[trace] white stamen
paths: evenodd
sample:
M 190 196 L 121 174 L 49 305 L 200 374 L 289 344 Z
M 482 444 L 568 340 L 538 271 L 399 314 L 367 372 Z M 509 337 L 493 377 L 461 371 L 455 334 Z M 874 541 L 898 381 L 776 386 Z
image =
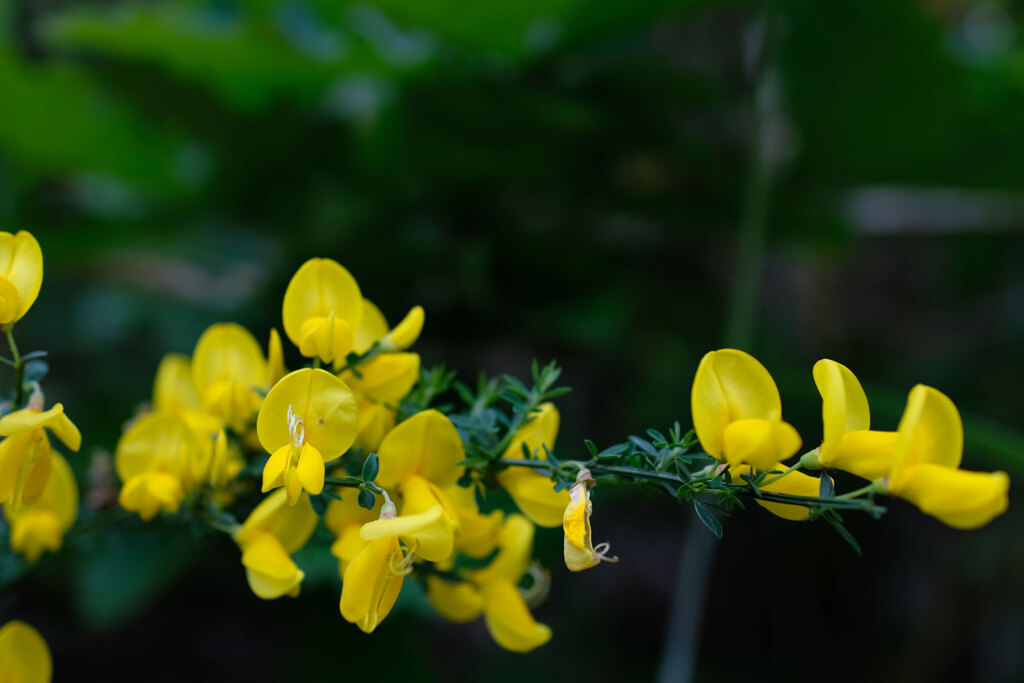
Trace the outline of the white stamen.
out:
M 304 442 L 305 431 L 303 420 L 293 412 L 293 407 L 289 405 L 287 416 L 289 433 L 292 445 L 297 448 L 301 448 Z

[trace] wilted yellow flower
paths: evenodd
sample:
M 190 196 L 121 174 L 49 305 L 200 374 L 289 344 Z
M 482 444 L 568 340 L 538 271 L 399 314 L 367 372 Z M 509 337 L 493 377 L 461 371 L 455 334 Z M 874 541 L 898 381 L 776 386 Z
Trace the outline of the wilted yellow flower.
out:
M 936 389 L 918 384 L 911 391 L 898 430 L 898 440 L 887 480 L 888 491 L 915 504 L 925 513 L 936 517 L 948 525 L 965 530 L 983 526 L 1007 509 L 1009 478 L 1005 472 L 984 473 L 959 470 L 963 448 L 963 429 L 959 413 L 951 400 Z
M 318 357 L 327 363 L 343 360 L 352 348 L 354 333 L 360 328 L 363 312 L 363 300 L 357 283 L 350 273 L 338 263 L 330 259 L 314 258 L 303 264 L 294 275 L 285 292 L 282 310 L 285 333 L 305 357 Z
M 48 646 L 38 631 L 26 623 L 15 620 L 7 623 L 0 630 L 0 681 L 7 683 L 49 683 L 52 678 L 52 659 Z
M 617 562 L 619 558 L 607 555 L 610 548 L 609 543 L 601 543 L 596 548 L 593 544 L 590 519 L 592 512 L 592 504 L 590 498 L 590 489 L 596 485 L 589 470 L 581 469 L 576 481 L 569 490 L 570 501 L 564 512 L 563 519 L 564 543 L 564 560 L 570 571 L 581 571 L 597 565 L 602 561 Z
M 16 234 L 0 231 L 0 325 L 10 325 L 25 315 L 38 296 L 43 276 L 43 262 L 41 249 L 35 238 L 27 231 L 20 231 Z
M 547 477 L 527 467 L 511 467 L 498 474 L 498 481 L 509 493 L 521 511 L 534 523 L 543 527 L 557 527 L 561 525 L 564 511 L 569 502 L 569 494 L 566 490 L 554 491 L 555 484 Z M 529 421 L 520 427 L 503 455 L 507 459 L 520 459 L 524 458 L 523 445 L 537 460 L 547 460 L 545 448 L 554 449 L 560 421 L 559 413 L 553 404 L 549 402 L 541 405 Z
M 242 562 L 246 569 L 248 583 L 254 594 L 263 599 L 275 599 L 285 595 L 296 597 L 299 593 L 301 582 L 305 576 L 290 557 L 306 543 L 314 532 L 318 518 L 307 497 L 290 504 L 284 489 L 271 493 L 253 511 L 235 535 L 235 540 L 242 551 Z
M 77 451 L 81 444 L 81 433 L 64 412 L 63 405 L 59 403 L 45 411 L 27 408 L 12 412 L 0 419 L 0 436 L 8 437 L 0 441 L 0 503 L 10 505 L 15 511 L 23 504 L 31 504 L 40 498 L 49 478 L 53 460 L 53 452 L 45 430 L 52 431 L 71 451 Z
M 699 364 L 692 388 L 691 405 L 694 428 L 705 452 L 732 465 L 748 464 L 762 471 L 791 456 L 800 448 L 801 440 L 795 429 L 781 419 L 781 402 L 776 385 L 765 367 L 747 353 L 732 348 L 707 353 Z
M 36 562 L 45 550 L 54 552 L 60 549 L 64 535 L 76 520 L 78 505 L 78 490 L 71 468 L 60 454 L 54 454 L 51 474 L 39 499 L 16 510 L 6 505 L 4 511 L 10 527 L 10 541 L 12 549 L 25 555 L 29 562 Z
M 260 392 L 270 384 L 270 370 L 258 343 L 251 333 L 243 327 L 234 323 L 220 323 L 211 326 L 202 334 L 196 345 L 191 362 L 194 385 L 206 412 L 221 419 L 240 435 L 248 431 L 250 422 L 260 406 L 261 398 Z
M 290 505 L 294 505 L 303 489 L 315 495 L 323 490 L 326 463 L 347 452 L 355 437 L 357 426 L 356 404 L 354 395 L 344 382 L 324 370 L 307 368 L 290 373 L 278 382 L 266 396 L 257 419 L 257 433 L 261 444 L 271 455 L 264 469 L 262 490 L 266 492 L 279 486 L 285 487 Z

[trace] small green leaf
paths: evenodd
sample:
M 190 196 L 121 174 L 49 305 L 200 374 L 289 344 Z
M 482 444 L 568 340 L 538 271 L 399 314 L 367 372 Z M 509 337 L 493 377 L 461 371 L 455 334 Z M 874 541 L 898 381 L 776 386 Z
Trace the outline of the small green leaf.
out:
M 716 538 L 721 539 L 723 535 L 723 528 L 721 523 L 713 513 L 711 507 L 698 501 L 694 501 L 694 507 L 699 519 L 711 532 Z
M 376 501 L 376 497 L 374 493 L 368 490 L 360 489 L 358 496 L 358 504 L 365 509 L 371 510 L 375 507 Z
M 362 470 L 362 477 L 365 482 L 373 482 L 379 471 L 379 461 L 378 454 L 374 452 L 369 455 L 364 462 Z
M 851 533 L 845 527 L 842 523 L 840 518 L 837 513 L 834 517 L 828 514 L 822 516 L 856 552 L 858 556 L 862 556 L 862 551 L 859 545 Z
M 48 363 L 40 359 L 28 361 L 25 365 L 24 378 L 26 383 L 39 382 L 45 377 L 49 369 Z
M 819 480 L 819 498 L 831 498 L 834 494 L 834 483 L 833 481 L 826 471 L 822 471 Z
M 598 457 L 598 450 L 595 444 L 591 440 L 587 439 L 584 442 L 585 446 L 592 457 Z

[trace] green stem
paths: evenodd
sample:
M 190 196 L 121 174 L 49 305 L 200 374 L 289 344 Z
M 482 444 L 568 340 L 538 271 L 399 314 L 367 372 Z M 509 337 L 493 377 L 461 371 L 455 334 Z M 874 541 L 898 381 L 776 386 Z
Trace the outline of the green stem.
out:
M 769 485 L 778 481 L 792 472 L 798 470 L 801 466 L 799 459 L 795 464 L 790 466 L 783 472 L 760 483 L 758 487 L 762 487 Z
M 25 399 L 24 381 L 25 365 L 19 351 L 13 336 L 13 322 L 3 327 L 10 349 L 13 362 L 12 365 L 14 370 L 15 400 L 14 404 L 15 410 L 23 407 Z
M 331 477 L 325 477 L 324 483 L 341 487 L 358 488 L 362 485 L 362 481 L 360 480 L 353 481 L 341 478 Z
M 874 484 L 872 483 L 860 489 L 844 494 L 836 497 L 842 499 L 848 499 L 857 498 L 866 494 L 870 492 L 874 489 Z

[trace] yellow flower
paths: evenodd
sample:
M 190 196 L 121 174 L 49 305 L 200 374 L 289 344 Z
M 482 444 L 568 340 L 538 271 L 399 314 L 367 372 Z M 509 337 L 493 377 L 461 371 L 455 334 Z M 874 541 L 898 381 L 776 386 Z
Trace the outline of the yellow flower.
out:
M 472 558 L 485 558 L 493 552 L 499 541 L 499 536 L 505 517 L 503 510 L 495 510 L 487 514 L 481 514 L 475 499 L 472 488 L 456 485 L 445 488 L 443 492 L 454 508 L 459 524 L 459 530 L 455 538 L 455 546 L 458 551 Z
M 569 494 L 566 490 L 554 491 L 554 482 L 528 467 L 511 467 L 498 474 L 498 481 L 509 493 L 521 511 L 532 521 L 539 526 L 553 528 L 561 525 L 564 511 L 569 502 Z M 553 403 L 544 403 L 528 422 L 520 427 L 503 455 L 507 459 L 523 459 L 523 444 L 536 459 L 546 460 L 547 456 L 543 446 L 554 450 L 560 419 L 559 414 Z
M 361 526 L 360 537 L 367 544 L 347 565 L 344 571 L 342 592 L 339 605 L 341 615 L 367 633 L 372 632 L 391 610 L 400 591 L 405 576 L 410 573 L 415 553 L 427 559 L 440 556 L 445 546 L 450 544 L 450 522 L 441 506 L 436 505 L 421 513 L 397 516 L 393 502 L 386 502 L 381 508 L 380 518 Z
M 592 504 L 590 498 L 590 490 L 596 483 L 587 469 L 581 469 L 576 481 L 569 490 L 570 501 L 563 514 L 564 548 L 564 559 L 567 567 L 574 572 L 581 571 L 597 565 L 602 561 L 617 562 L 618 558 L 607 555 L 610 548 L 609 543 L 601 543 L 596 548 L 593 544 L 590 519 L 592 512 Z
M 246 434 L 252 418 L 260 407 L 261 399 L 260 393 L 270 382 L 270 370 L 257 341 L 248 330 L 234 323 L 221 323 L 210 326 L 201 336 L 196 345 L 191 363 L 194 385 L 206 412 L 221 419 L 239 434 Z
M 72 471 L 63 457 L 54 454 L 51 474 L 40 498 L 16 511 L 5 506 L 5 514 L 10 525 L 10 541 L 12 549 L 25 555 L 29 562 L 36 562 L 45 550 L 54 552 L 60 549 L 63 536 L 76 520 L 78 505 L 78 490 Z
M 769 483 L 763 483 L 759 485 L 759 490 L 806 497 L 815 497 L 819 495 L 821 482 L 818 478 L 793 470 L 781 478 L 775 479 L 788 468 L 780 462 L 770 467 L 764 481 Z M 773 502 L 760 499 L 755 499 L 758 504 L 776 516 L 793 521 L 801 521 L 806 520 L 810 513 L 810 509 L 804 506 Z M 733 483 L 742 485 L 746 483 L 741 475 L 754 473 L 754 469 L 746 465 L 730 467 Z
M 781 419 L 781 403 L 776 385 L 767 370 L 749 354 L 732 348 L 707 353 L 699 364 L 692 388 L 691 405 L 694 428 L 702 446 L 707 453 L 732 465 L 747 464 L 763 471 L 794 454 L 800 448 L 801 440 L 795 429 Z
M 891 467 L 897 440 L 897 432 L 891 432 L 870 430 L 870 416 L 867 398 L 858 380 L 848 368 L 832 360 L 822 359 L 817 362 L 813 369 L 814 380 L 823 400 L 822 412 L 824 431 L 824 438 L 817 455 L 817 461 L 821 466 L 843 470 L 871 480 L 887 475 Z
M 461 440 L 455 427 L 447 417 L 435 410 L 427 410 L 413 416 L 396 426 L 384 439 L 379 448 L 379 469 L 375 483 L 385 488 L 397 488 L 403 499 L 402 516 L 420 514 L 436 506 L 440 507 L 446 530 L 444 537 L 428 548 L 421 547 L 416 550 L 417 554 L 433 562 L 445 560 L 453 552 L 455 533 L 460 529 L 458 515 L 442 489 L 455 485 L 466 469 L 458 464 L 465 456 Z
M 304 356 L 312 358 L 319 357 L 326 363 L 341 362 L 352 348 L 354 333 L 360 328 L 363 312 L 363 301 L 357 282 L 346 269 L 331 259 L 314 258 L 303 264 L 295 274 L 286 289 L 282 310 L 284 329 L 286 334 Z
M 235 540 L 242 551 L 242 562 L 246 569 L 248 583 L 254 594 L 263 599 L 275 599 L 285 595 L 297 597 L 304 574 L 289 556 L 302 548 L 312 535 L 318 522 L 318 518 L 307 497 L 289 505 L 286 492 L 283 488 L 267 496 L 253 511 L 235 535 Z
M 173 413 L 183 411 L 201 412 L 203 407 L 194 385 L 191 361 L 186 355 L 171 353 L 165 355 L 160 361 L 154 382 L 152 403 L 154 412 Z
M 20 231 L 16 234 L 0 231 L 0 325 L 10 325 L 25 315 L 38 296 L 43 276 L 43 265 L 42 254 L 39 244 L 31 234 L 25 231 Z
M 531 554 L 535 526 L 520 514 L 508 515 L 500 532 L 499 551 L 488 566 L 470 573 L 464 581 L 453 581 L 437 576 L 427 577 L 427 598 L 444 618 L 457 622 L 469 622 L 483 614 L 487 628 L 493 639 L 503 648 L 516 652 L 528 652 L 546 643 L 552 637 L 550 628 L 534 620 L 517 585 L 526 572 Z
M 144 520 L 149 521 L 161 510 L 173 513 L 177 511 L 191 480 L 192 463 L 200 457 L 201 448 L 195 433 L 179 414 L 164 412 L 148 414 L 136 422 L 121 436 L 115 454 L 115 467 L 120 478 L 124 483 L 119 499 L 120 504 L 127 510 L 138 512 Z
M 0 630 L 0 681 L 7 683 L 49 683 L 52 678 L 52 659 L 48 646 L 40 634 L 31 626 L 23 622 L 15 620 L 7 623 Z
M 936 517 L 948 525 L 963 529 L 973 529 L 984 525 L 1007 509 L 1009 480 L 1005 472 L 982 473 L 959 470 L 963 447 L 963 429 L 959 413 L 951 400 L 939 391 L 923 385 L 917 385 L 911 391 L 898 430 L 898 440 L 887 482 L 889 492 L 918 506 L 922 512 Z
M 0 419 L 0 436 L 6 437 L 0 444 L 0 503 L 9 505 L 16 511 L 23 504 L 31 504 L 40 498 L 49 478 L 53 460 L 53 453 L 45 430 L 49 430 L 74 452 L 81 446 L 81 433 L 64 412 L 63 405 L 59 403 L 46 411 L 27 408 L 12 412 Z
M 284 377 L 268 393 L 257 417 L 257 433 L 261 444 L 271 455 L 264 469 L 262 490 L 266 492 L 279 486 L 285 487 L 290 505 L 294 505 L 303 490 L 316 495 L 323 490 L 326 462 L 333 460 L 349 449 L 356 435 L 357 419 L 355 397 L 346 384 L 330 373 L 319 369 L 300 369 Z

